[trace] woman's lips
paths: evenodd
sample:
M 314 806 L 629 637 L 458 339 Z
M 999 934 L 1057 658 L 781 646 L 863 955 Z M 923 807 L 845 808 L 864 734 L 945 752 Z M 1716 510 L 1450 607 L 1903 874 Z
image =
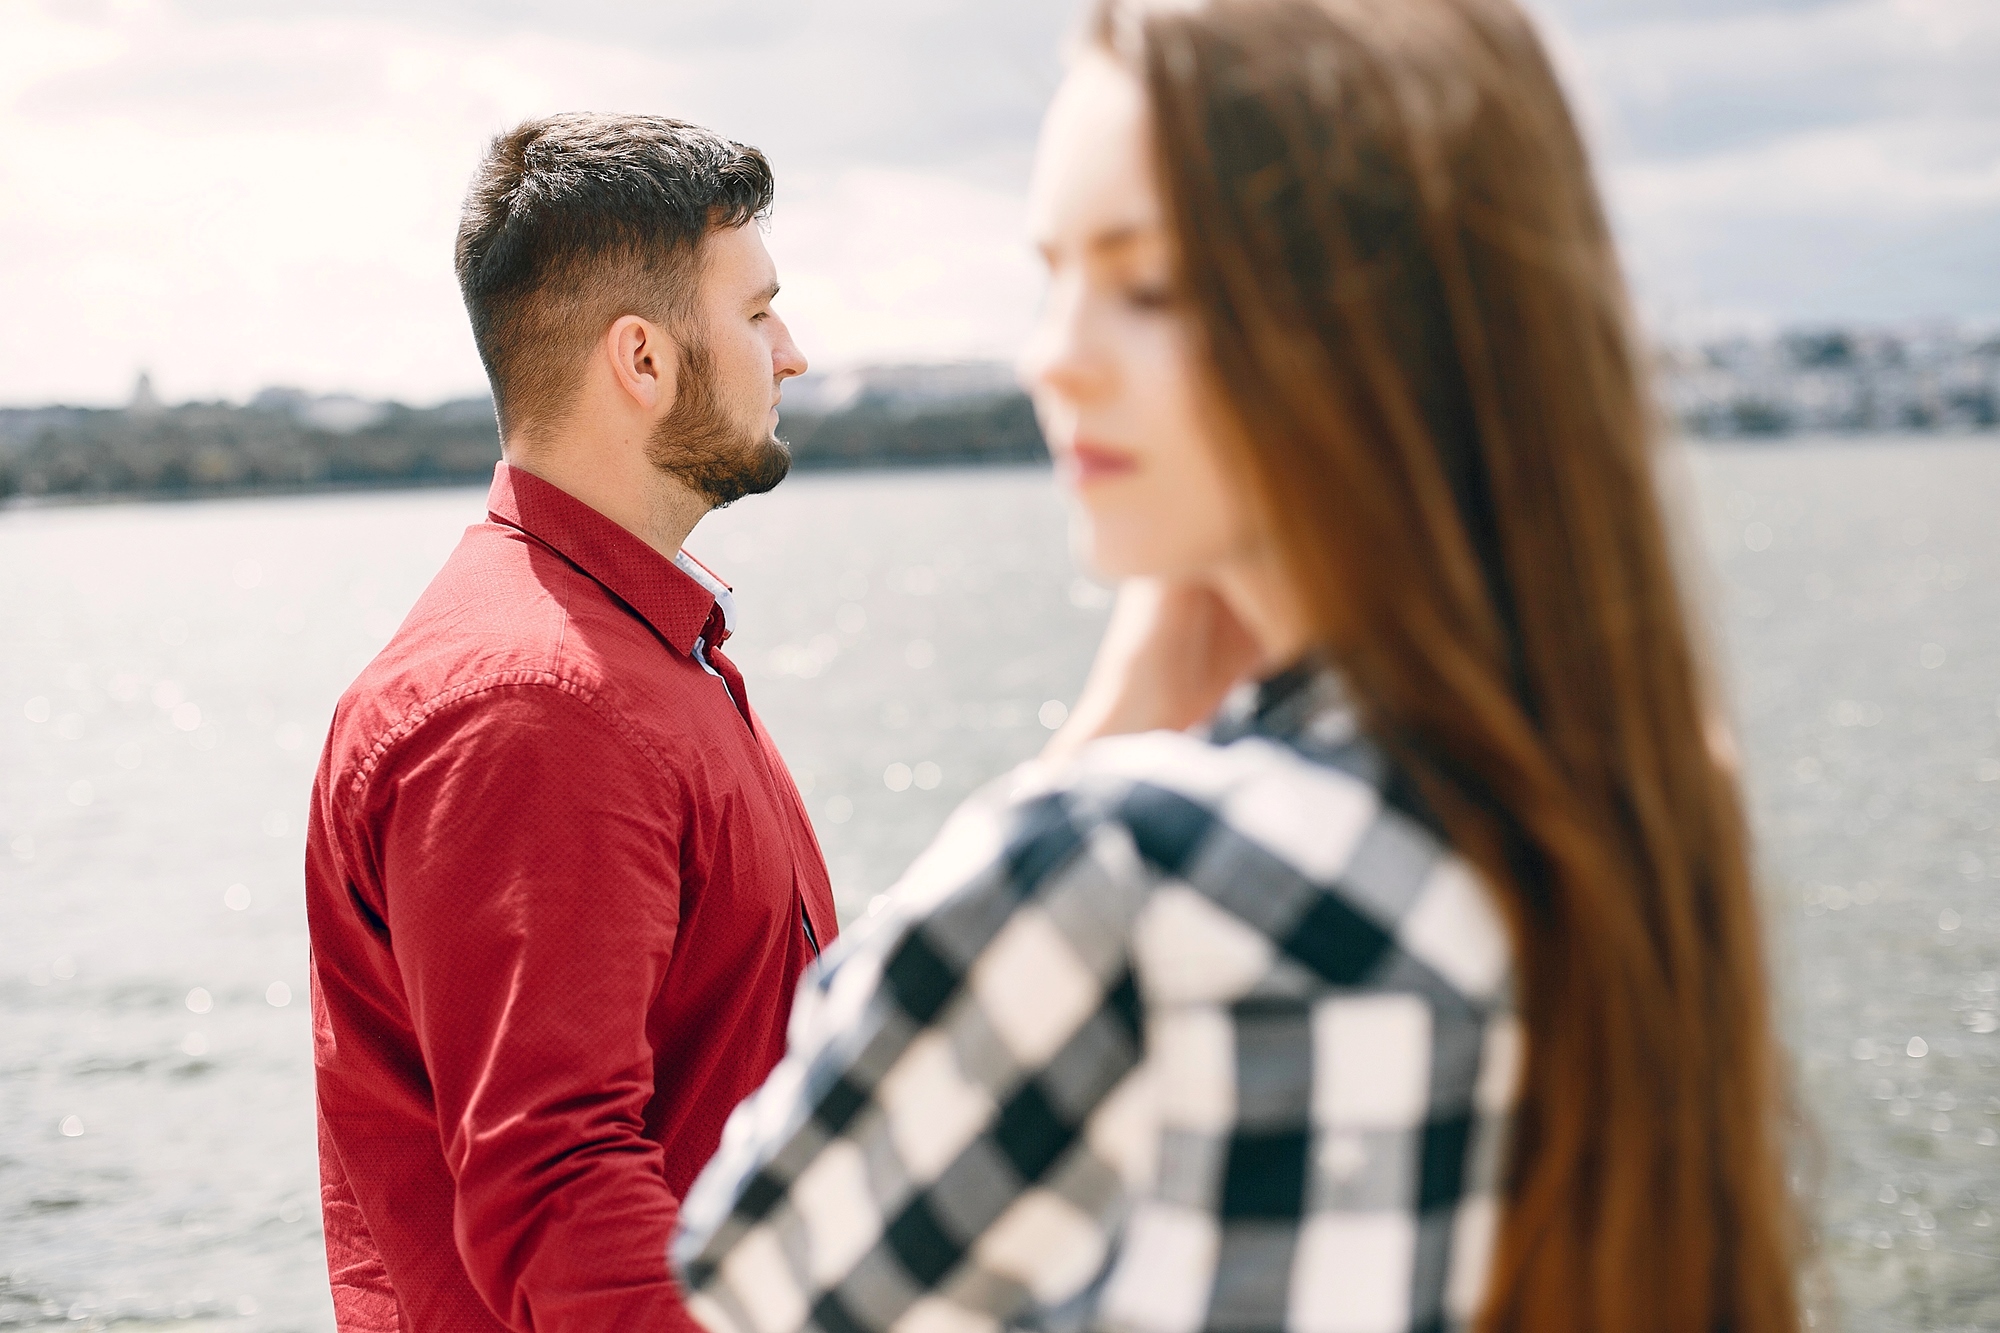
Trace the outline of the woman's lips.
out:
M 1131 474 L 1137 470 L 1138 460 L 1134 454 L 1095 442 L 1077 441 L 1069 451 L 1069 463 L 1076 482 L 1081 485 Z

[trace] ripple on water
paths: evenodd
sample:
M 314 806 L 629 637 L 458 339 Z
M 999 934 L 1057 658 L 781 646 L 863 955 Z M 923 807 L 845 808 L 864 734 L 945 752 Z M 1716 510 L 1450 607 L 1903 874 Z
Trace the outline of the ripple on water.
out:
M 337 695 L 400 619 L 481 507 L 477 490 L 14 514 L 0 525 L 0 567 L 66 571 L 45 580 L 0 580 L 0 623 L 48 626 L 23 654 L 0 654 L 0 853 L 17 974 L 0 973 L 1 1150 L 9 1199 L 84 1200 L 78 1207 L 0 1209 L 0 1325 L 175 1321 L 178 1328 L 327 1330 L 332 1326 L 313 1208 L 315 1164 L 298 840 L 320 734 Z M 1853 1333 L 2000 1325 L 2000 832 L 2000 523 L 2000 448 L 1908 442 L 1700 451 L 1692 461 L 1755 819 L 1786 1029 L 1823 1156 L 1822 1243 Z M 1064 513 L 1043 471 L 802 477 L 703 521 L 695 553 L 722 552 L 744 616 L 729 650 L 789 764 L 813 776 L 807 800 L 849 919 L 884 892 L 963 793 L 1041 748 L 1080 689 L 1110 597 L 1069 562 Z M 260 570 L 255 589 L 227 590 L 246 561 Z M 79 738 L 63 742 L 57 720 L 75 714 Z

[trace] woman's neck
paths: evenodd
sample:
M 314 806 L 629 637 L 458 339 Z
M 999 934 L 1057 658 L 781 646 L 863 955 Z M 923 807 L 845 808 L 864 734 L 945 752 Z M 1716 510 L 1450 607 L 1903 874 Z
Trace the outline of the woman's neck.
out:
M 1214 587 L 1259 648 L 1259 671 L 1266 676 L 1298 662 L 1314 645 L 1316 635 L 1303 602 L 1271 550 L 1264 549 L 1223 566 L 1214 576 Z

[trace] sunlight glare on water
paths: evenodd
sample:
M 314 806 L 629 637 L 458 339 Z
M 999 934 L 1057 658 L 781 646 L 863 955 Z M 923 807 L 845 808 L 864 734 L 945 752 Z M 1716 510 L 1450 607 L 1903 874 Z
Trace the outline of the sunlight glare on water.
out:
M 0 583 L 0 882 L 11 917 L 0 942 L 0 1324 L 190 1321 L 245 1331 L 331 1328 L 318 1225 L 301 859 L 307 793 L 334 699 L 391 632 L 482 504 L 477 490 L 0 511 L 0 562 L 39 575 Z M 1823 1155 L 1822 1245 L 1853 1333 L 2000 1325 L 2000 919 L 1993 890 L 2000 874 L 2000 447 L 1915 440 L 1697 450 L 1687 464 L 1752 797 L 1786 1029 Z M 844 920 L 864 912 L 968 792 L 1037 750 L 1067 717 L 1109 607 L 1110 591 L 1074 568 L 1048 473 L 1007 470 L 804 476 L 705 520 L 689 547 L 736 586 L 740 625 L 728 648 L 793 770 L 826 851 Z

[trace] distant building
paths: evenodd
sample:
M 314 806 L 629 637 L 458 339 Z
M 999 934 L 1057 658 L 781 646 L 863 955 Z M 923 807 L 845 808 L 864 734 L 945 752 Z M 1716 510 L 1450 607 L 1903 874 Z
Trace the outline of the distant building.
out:
M 69 407 L 0 408 L 0 500 L 11 496 L 189 494 L 255 489 L 474 482 L 488 475 L 500 452 L 491 401 L 483 395 L 423 408 L 283 387 L 264 389 L 242 408 L 221 402 L 163 406 L 148 373 L 141 372 L 124 410 Z M 1654 353 L 1660 404 L 1678 430 L 1688 435 L 1756 439 L 1803 433 L 1993 430 L 2000 422 L 2000 333 L 1929 323 L 1892 329 L 1831 327 L 1661 346 Z M 1046 461 L 1047 454 L 1032 407 L 1004 362 L 871 367 L 801 377 L 785 384 L 781 431 L 801 469 Z
M 150 414 L 159 412 L 163 405 L 156 392 L 148 371 L 141 370 L 137 376 L 126 410 L 135 414 Z
M 389 416 L 396 405 L 383 401 L 365 399 L 351 394 L 313 395 L 301 389 L 287 386 L 272 386 L 259 391 L 247 404 L 252 410 L 281 413 L 303 426 L 337 435 L 353 434 L 379 424 Z
M 2000 334 L 1945 324 L 1924 324 L 1895 329 L 1820 328 L 1763 337 L 1740 336 L 1660 349 L 1658 354 L 1659 388 L 1670 416 L 1688 433 L 1705 436 L 1772 436 L 1785 434 L 1925 430 L 1988 430 L 2000 423 Z

